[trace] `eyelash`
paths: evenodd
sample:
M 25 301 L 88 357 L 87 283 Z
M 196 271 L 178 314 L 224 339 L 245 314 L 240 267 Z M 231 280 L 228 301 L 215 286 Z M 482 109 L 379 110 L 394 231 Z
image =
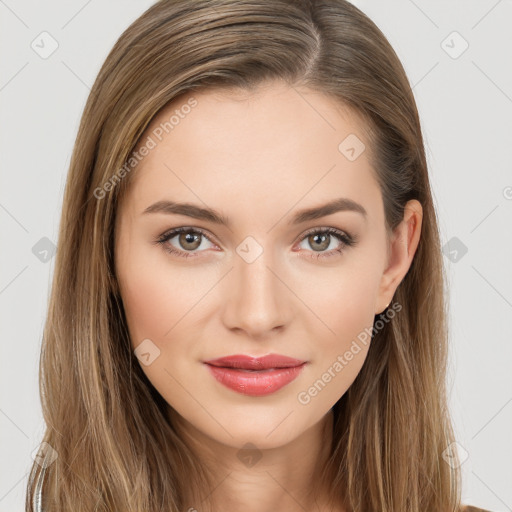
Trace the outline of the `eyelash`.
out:
M 319 234 L 327 234 L 336 237 L 341 243 L 340 247 L 326 252 L 318 252 L 316 256 L 312 255 L 309 257 L 318 259 L 342 254 L 345 248 L 349 248 L 355 246 L 357 242 L 357 238 L 347 233 L 334 228 L 315 228 L 306 232 L 299 241 L 301 242 L 306 238 L 312 235 Z M 184 227 L 175 228 L 163 234 L 154 242 L 163 246 L 165 251 L 176 256 L 185 258 L 192 257 L 196 257 L 195 253 L 177 250 L 177 249 L 167 244 L 168 241 L 178 234 L 183 233 L 189 233 L 200 234 L 212 243 L 214 243 L 202 229 L 198 228 Z

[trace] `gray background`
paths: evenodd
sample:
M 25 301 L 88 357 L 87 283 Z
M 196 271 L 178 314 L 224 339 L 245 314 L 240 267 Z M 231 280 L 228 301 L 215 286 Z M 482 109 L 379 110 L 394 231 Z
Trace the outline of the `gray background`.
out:
M 463 501 L 496 511 L 512 511 L 512 338 L 510 332 L 512 309 L 512 1 L 353 0 L 386 34 L 402 61 L 412 84 L 422 120 L 434 196 L 439 216 L 450 289 L 450 403 L 463 460 Z M 0 0 L 0 124 L 1 164 L 0 219 L 2 242 L 0 256 L 0 301 L 2 353 L 0 359 L 0 512 L 22 511 L 26 481 L 32 455 L 38 447 L 44 428 L 38 393 L 38 361 L 49 288 L 53 271 L 52 244 L 56 243 L 64 184 L 79 120 L 88 92 L 105 57 L 123 30 L 154 2 L 150 1 L 30 1 Z M 45 59 L 40 54 L 51 49 L 52 38 L 59 47 Z M 51 36 L 39 36 L 45 30 Z

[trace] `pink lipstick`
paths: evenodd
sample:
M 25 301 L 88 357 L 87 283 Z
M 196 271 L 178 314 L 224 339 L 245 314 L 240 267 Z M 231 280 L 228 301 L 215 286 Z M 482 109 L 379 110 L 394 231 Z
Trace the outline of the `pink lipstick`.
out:
M 212 360 L 204 361 L 214 378 L 227 387 L 239 393 L 251 396 L 264 396 L 275 392 L 294 380 L 299 374 L 306 364 L 306 361 L 275 354 L 271 354 L 257 358 L 245 355 L 233 355 Z

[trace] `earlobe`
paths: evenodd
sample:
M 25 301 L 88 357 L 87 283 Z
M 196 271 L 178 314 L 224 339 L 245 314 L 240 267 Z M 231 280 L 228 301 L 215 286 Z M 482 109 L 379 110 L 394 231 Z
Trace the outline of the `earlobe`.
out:
M 404 209 L 404 217 L 401 223 L 395 229 L 390 244 L 390 248 L 388 264 L 382 276 L 378 295 L 376 303 L 376 315 L 382 313 L 389 305 L 396 290 L 408 271 L 418 247 L 421 231 L 423 210 L 421 204 L 416 200 L 409 200 Z

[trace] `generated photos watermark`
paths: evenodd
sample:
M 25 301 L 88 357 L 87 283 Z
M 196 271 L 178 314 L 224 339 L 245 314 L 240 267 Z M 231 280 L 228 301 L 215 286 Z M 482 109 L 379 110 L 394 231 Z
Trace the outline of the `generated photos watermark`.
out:
M 326 386 L 330 382 L 340 373 L 361 350 L 362 346 L 366 346 L 371 340 L 373 335 L 383 329 L 383 327 L 393 319 L 397 313 L 401 311 L 402 307 L 401 303 L 395 302 L 389 309 L 389 306 L 386 310 L 374 324 L 372 328 L 366 328 L 361 332 L 357 336 L 352 342 L 350 348 L 342 354 L 338 355 L 336 359 L 326 370 L 309 388 L 298 393 L 297 398 L 300 404 L 305 405 L 309 404 L 313 398 L 319 394 Z
M 138 151 L 133 151 L 130 156 L 121 168 L 116 171 L 102 186 L 95 189 L 93 195 L 99 200 L 103 199 L 107 194 L 149 154 L 163 139 L 165 135 L 170 133 L 192 110 L 198 103 L 194 97 L 192 97 L 178 109 L 175 109 L 169 120 L 161 123 L 148 135 L 144 143 L 139 147 Z

